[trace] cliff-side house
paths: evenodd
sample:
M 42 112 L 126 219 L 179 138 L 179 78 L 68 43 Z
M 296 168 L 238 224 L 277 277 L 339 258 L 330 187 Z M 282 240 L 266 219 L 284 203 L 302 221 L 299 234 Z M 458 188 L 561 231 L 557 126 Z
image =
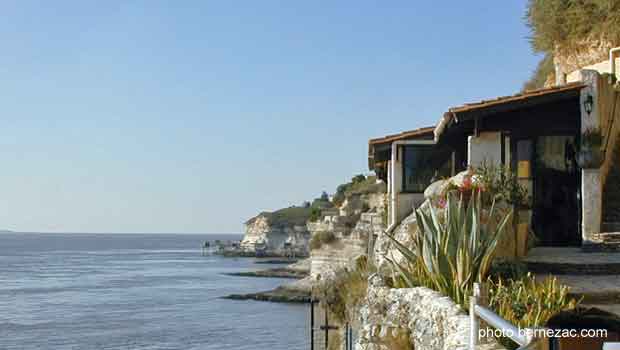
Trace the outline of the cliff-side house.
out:
M 575 348 L 600 349 L 603 342 L 620 340 L 619 306 L 620 286 L 615 282 L 620 268 L 620 253 L 607 255 L 608 251 L 620 251 L 620 105 L 620 87 L 616 66 L 620 67 L 620 61 L 611 51 L 610 60 L 567 74 L 558 74 L 555 86 L 449 108 L 436 125 L 369 140 L 368 167 L 387 183 L 388 207 L 387 232 L 397 232 L 410 225 L 412 213 L 425 199 L 425 190 L 436 180 L 453 176 L 468 168 L 491 164 L 507 169 L 527 191 L 527 203 L 517 206 L 512 239 L 514 255 L 526 262 L 530 271 L 544 275 L 551 273 L 584 297 L 582 306 L 595 308 L 592 314 L 571 315 L 562 322 L 551 321 L 547 326 L 554 329 L 590 327 L 594 325 L 609 330 L 608 337 L 587 339 L 554 339 L 554 349 Z M 598 159 L 584 155 L 584 141 L 593 143 L 603 151 Z M 537 248 L 528 251 L 528 241 L 530 231 L 537 237 Z M 385 239 L 373 237 L 377 244 L 376 252 L 385 252 Z M 603 294 L 614 298 L 601 299 Z
M 614 149 L 620 141 L 620 108 L 616 108 L 618 93 L 610 77 L 611 65 L 602 63 L 585 69 L 561 77 L 556 86 L 449 108 L 437 125 L 369 140 L 369 168 L 388 183 L 388 231 L 410 214 L 424 199 L 423 191 L 436 179 L 452 176 L 470 166 L 475 167 L 492 163 L 510 169 L 529 193 L 529 203 L 519 210 L 520 221 L 517 227 L 517 255 L 526 255 L 527 232 L 532 229 L 542 246 L 574 246 L 588 249 L 613 248 L 616 235 L 611 232 L 620 232 L 620 218 L 616 198 L 620 197 L 620 176 L 619 155 Z M 579 167 L 579 145 L 583 136 L 593 130 L 600 130 L 604 157 L 599 167 Z

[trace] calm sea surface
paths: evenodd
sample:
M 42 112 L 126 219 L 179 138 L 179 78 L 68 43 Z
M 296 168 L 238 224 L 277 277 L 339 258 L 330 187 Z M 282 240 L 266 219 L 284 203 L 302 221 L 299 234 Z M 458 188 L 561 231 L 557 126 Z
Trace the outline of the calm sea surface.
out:
M 243 293 L 270 289 L 285 281 L 280 279 L 225 276 L 221 273 L 267 268 L 272 265 L 256 265 L 254 259 L 201 256 L 200 245 L 205 239 L 238 239 L 238 236 L 193 235 L 45 234 L 0 234 L 0 349 L 233 349 L 274 350 L 307 349 L 307 306 L 250 301 L 223 300 L 218 297 L 233 293 Z

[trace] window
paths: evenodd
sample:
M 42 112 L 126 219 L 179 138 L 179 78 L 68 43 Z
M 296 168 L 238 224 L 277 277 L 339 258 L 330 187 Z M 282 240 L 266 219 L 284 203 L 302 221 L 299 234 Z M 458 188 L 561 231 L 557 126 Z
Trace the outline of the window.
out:
M 421 193 L 434 181 L 451 176 L 452 172 L 452 153 L 449 149 L 425 145 L 409 145 L 403 147 L 402 151 L 403 169 L 403 192 L 417 193 Z

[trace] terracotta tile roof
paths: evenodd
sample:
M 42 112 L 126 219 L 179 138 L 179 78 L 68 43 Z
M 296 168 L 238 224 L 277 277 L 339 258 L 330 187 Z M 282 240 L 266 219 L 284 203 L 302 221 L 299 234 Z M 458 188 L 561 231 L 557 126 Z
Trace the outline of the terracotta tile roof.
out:
M 564 85 L 528 91 L 509 96 L 503 96 L 488 100 L 483 100 L 479 102 L 467 103 L 461 106 L 449 108 L 449 112 L 454 113 L 466 112 L 469 111 L 512 102 L 520 101 L 536 97 L 570 91 L 577 91 L 587 86 L 580 82 L 572 82 Z
M 434 126 L 430 127 L 426 127 L 420 128 L 414 130 L 406 131 L 396 134 L 389 135 L 377 138 L 369 139 L 369 145 L 375 145 L 379 144 L 390 143 L 394 141 L 412 138 L 423 136 L 432 136 L 433 132 L 435 128 Z
M 450 126 L 450 122 L 456 117 L 460 120 L 470 118 L 477 116 L 483 116 L 493 114 L 497 114 L 521 108 L 543 104 L 548 102 L 555 101 L 574 96 L 578 96 L 579 91 L 588 85 L 578 82 L 572 82 L 564 85 L 522 92 L 509 96 L 504 96 L 473 103 L 469 103 L 459 106 L 450 108 L 443 116 L 437 124 L 434 131 L 435 136 L 435 140 L 438 140 L 442 133 Z

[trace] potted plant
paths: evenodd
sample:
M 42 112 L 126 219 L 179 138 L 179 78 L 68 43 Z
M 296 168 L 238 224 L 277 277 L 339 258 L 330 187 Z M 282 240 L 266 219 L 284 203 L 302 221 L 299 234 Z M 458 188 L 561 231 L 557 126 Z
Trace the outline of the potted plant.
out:
M 583 169 L 599 168 L 604 160 L 604 152 L 601 150 L 603 138 L 599 128 L 591 128 L 584 131 L 581 136 L 581 145 L 576 159 L 579 166 Z

